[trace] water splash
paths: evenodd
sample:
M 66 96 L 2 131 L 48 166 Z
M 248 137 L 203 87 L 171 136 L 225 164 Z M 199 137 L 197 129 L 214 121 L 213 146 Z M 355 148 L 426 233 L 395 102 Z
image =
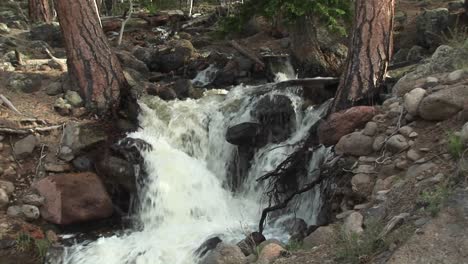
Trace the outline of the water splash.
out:
M 255 231 L 261 210 L 266 206 L 262 201 L 263 188 L 255 183 L 255 179 L 278 165 L 286 156 L 294 151 L 293 145 L 304 138 L 313 124 L 319 120 L 325 110 L 309 108 L 302 113 L 302 99 L 288 89 L 271 92 L 263 96 L 281 94 L 289 97 L 293 103 L 296 116 L 294 133 L 287 141 L 276 144 L 270 144 L 257 151 L 251 169 L 240 193 L 236 195 L 224 188 L 227 178 L 227 169 L 236 148 L 225 141 L 227 126 L 252 119 L 250 113 L 255 104 L 261 97 L 255 98 L 248 95 L 255 88 L 238 86 L 226 95 L 214 94 L 195 100 L 165 102 L 156 97 L 148 98 L 142 100 L 140 122 L 142 129 L 128 136 L 142 139 L 153 145 L 153 150 L 142 154 L 149 174 L 144 190 L 140 190 L 141 207 L 138 216 L 143 225 L 140 230 L 130 230 L 122 235 L 99 239 L 92 242 L 76 245 L 67 249 L 62 262 L 72 264 L 93 264 L 97 263 L 116 264 L 192 264 L 198 262 L 192 254 L 208 236 L 219 235 L 226 241 L 235 242 L 243 238 L 246 232 Z M 285 236 L 284 232 L 271 228 L 266 230 L 272 236 Z

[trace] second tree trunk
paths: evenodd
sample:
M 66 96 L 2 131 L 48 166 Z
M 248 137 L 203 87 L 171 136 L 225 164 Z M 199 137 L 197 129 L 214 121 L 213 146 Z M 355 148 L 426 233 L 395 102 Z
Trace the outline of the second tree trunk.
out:
M 348 59 L 345 70 L 342 75 L 340 83 L 335 99 L 332 111 L 334 112 L 348 108 L 356 104 L 363 103 L 372 103 L 372 99 L 378 94 L 380 87 L 383 83 L 393 48 L 393 30 L 394 0 L 356 0 L 355 7 L 355 14 L 353 30 L 348 55 Z

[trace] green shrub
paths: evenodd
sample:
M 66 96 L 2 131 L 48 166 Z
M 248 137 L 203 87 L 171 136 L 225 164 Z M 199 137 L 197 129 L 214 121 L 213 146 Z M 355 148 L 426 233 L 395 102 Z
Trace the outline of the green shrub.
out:
M 460 136 L 453 133 L 450 133 L 448 137 L 448 150 L 449 154 L 453 156 L 454 158 L 459 159 L 461 156 L 464 150 L 464 144 L 463 144 Z
M 445 185 L 441 185 L 436 188 L 432 190 L 426 191 L 425 191 L 421 194 L 421 198 L 424 205 L 425 210 L 429 212 L 433 217 L 437 216 L 440 211 L 447 200 L 450 194 L 451 193 L 449 188 Z
M 380 235 L 384 226 L 380 221 L 372 220 L 368 224 L 362 234 L 348 234 L 344 229 L 340 231 L 337 241 L 336 257 L 337 263 L 357 264 L 365 262 L 374 256 L 382 252 L 388 248 L 388 244 Z

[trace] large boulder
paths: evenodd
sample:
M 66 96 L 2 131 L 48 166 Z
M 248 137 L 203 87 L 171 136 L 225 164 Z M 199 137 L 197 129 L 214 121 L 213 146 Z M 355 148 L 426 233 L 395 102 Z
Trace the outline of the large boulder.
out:
M 437 8 L 439 9 L 427 10 L 420 15 L 416 18 L 417 36 L 419 44 L 424 47 L 429 48 L 433 47 L 438 44 L 442 40 L 440 38 L 449 25 L 449 13 L 447 8 Z
M 418 112 L 418 108 L 420 104 L 426 93 L 426 90 L 425 90 L 421 88 L 416 88 L 404 95 L 404 105 L 406 109 L 411 115 L 416 116 Z
M 340 154 L 347 154 L 355 156 L 365 156 L 371 154 L 373 151 L 373 142 L 374 142 L 373 138 L 365 135 L 361 132 L 356 132 L 343 136 L 339 141 L 336 146 L 336 152 Z
M 374 107 L 364 106 L 357 106 L 346 110 L 331 114 L 329 118 L 325 122 L 321 123 L 318 129 L 318 133 L 320 142 L 321 143 L 328 146 L 336 144 L 342 137 L 354 131 L 355 129 L 363 127 L 367 122 L 371 120 L 376 113 L 376 109 Z
M 36 75 L 17 74 L 13 74 L 8 80 L 8 86 L 10 90 L 27 93 L 31 93 L 39 91 L 41 89 L 42 81 L 40 77 Z
M 194 54 L 195 50 L 191 42 L 187 40 L 180 39 L 178 40 L 174 40 L 169 43 L 169 48 L 157 55 L 157 60 L 159 64 L 159 68 L 161 72 L 170 72 L 178 69 L 187 64 Z
M 55 22 L 48 24 L 40 24 L 31 28 L 30 34 L 32 40 L 41 40 L 45 42 L 46 42 L 53 47 L 62 47 L 64 46 L 64 42 L 61 31 L 59 23 Z
M 460 111 L 463 110 L 465 102 L 468 97 L 468 87 L 464 85 L 458 85 L 460 86 L 450 87 L 446 88 L 433 93 L 425 97 L 421 102 L 419 106 L 419 114 L 423 119 L 427 120 L 436 121 L 448 119 Z
M 226 140 L 230 143 L 234 145 L 241 145 L 250 146 L 258 144 L 259 137 L 258 137 L 261 133 L 262 127 L 259 123 L 249 122 L 245 122 L 229 127 L 227 130 L 226 136 Z
M 334 227 L 332 226 L 321 226 L 308 236 L 304 239 L 303 244 L 304 249 L 311 249 L 318 246 L 327 245 L 332 244 L 334 239 L 336 235 L 336 231 Z
M 282 142 L 290 136 L 295 119 L 295 111 L 291 99 L 284 95 L 275 95 L 271 96 L 267 95 L 258 100 L 258 101 L 252 112 L 252 116 L 263 126 L 263 136 L 270 142 Z
M 117 56 L 123 67 L 128 68 L 134 69 L 135 70 L 141 74 L 145 75 L 149 74 L 149 70 L 146 64 L 142 61 L 137 58 L 131 53 L 127 51 L 121 50 L 119 50 L 114 52 Z
M 287 256 L 288 252 L 281 246 L 277 244 L 273 243 L 266 245 L 261 251 L 259 255 L 258 259 L 256 263 L 261 264 L 270 264 L 274 262 L 277 259 L 283 256 Z
M 215 249 L 209 251 L 203 259 L 198 263 L 203 264 L 246 264 L 246 257 L 238 246 L 222 243 L 218 243 Z
M 111 216 L 113 212 L 112 202 L 101 181 L 96 174 L 88 172 L 89 173 L 66 174 L 49 176 L 38 181 L 32 186 L 37 190 L 39 194 L 45 198 L 45 202 L 41 208 L 41 214 L 43 218 L 52 223 L 57 224 L 64 225 L 89 221 L 107 218 Z

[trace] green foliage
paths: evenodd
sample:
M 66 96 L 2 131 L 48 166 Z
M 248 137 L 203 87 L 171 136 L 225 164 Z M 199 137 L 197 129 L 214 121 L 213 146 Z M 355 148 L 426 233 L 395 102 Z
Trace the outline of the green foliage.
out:
M 384 226 L 381 222 L 373 220 L 368 223 L 368 224 L 362 234 L 348 233 L 343 229 L 341 231 L 338 236 L 336 252 L 336 259 L 338 263 L 357 264 L 365 262 L 377 254 L 382 252 L 388 248 L 388 241 L 382 239 L 380 235 Z
M 297 251 L 301 249 L 302 249 L 303 243 L 300 241 L 294 240 L 290 240 L 286 246 L 286 248 L 287 250 L 292 252 Z
M 330 30 L 338 31 L 345 35 L 345 30 L 340 20 L 350 18 L 352 2 L 347 0 L 266 0 L 252 0 L 241 6 L 238 12 L 226 18 L 221 25 L 221 30 L 225 32 L 237 32 L 241 31 L 244 25 L 255 15 L 262 15 L 269 19 L 275 23 L 287 22 L 288 23 L 295 23 L 299 18 L 310 17 L 319 18 L 323 24 L 327 25 Z
M 424 191 L 421 195 L 421 199 L 423 203 L 425 206 L 425 210 L 429 212 L 433 217 L 437 216 L 440 211 L 447 200 L 450 194 L 451 193 L 449 188 L 445 185 L 441 185 L 436 188 L 432 190 L 426 191 Z
M 19 252 L 20 251 L 34 250 L 37 254 L 40 259 L 44 259 L 46 255 L 51 244 L 49 240 L 47 239 L 36 239 L 30 236 L 29 234 L 23 232 L 21 233 L 20 233 L 16 239 L 16 248 Z
M 34 242 L 37 253 L 40 259 L 44 259 L 46 255 L 51 244 L 49 240 L 47 239 L 35 239 Z
M 25 251 L 29 249 L 30 249 L 31 243 L 33 242 L 33 238 L 28 234 L 23 232 L 21 233 L 20 233 L 16 239 L 16 247 L 18 251 Z
M 447 146 L 449 154 L 453 156 L 455 159 L 459 159 L 461 156 L 464 150 L 464 145 L 462 141 L 460 136 L 455 134 L 456 133 L 449 133 L 448 138 L 448 144 Z

